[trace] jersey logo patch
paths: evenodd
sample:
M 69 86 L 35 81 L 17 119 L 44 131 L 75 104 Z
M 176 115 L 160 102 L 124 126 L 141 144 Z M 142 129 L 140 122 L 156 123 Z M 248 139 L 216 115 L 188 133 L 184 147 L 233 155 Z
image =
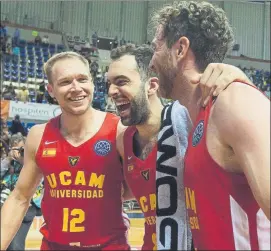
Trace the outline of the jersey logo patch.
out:
M 105 140 L 100 140 L 98 141 L 97 141 L 94 147 L 94 149 L 97 155 L 101 156 L 105 156 L 111 152 L 111 143 L 109 141 Z
M 146 181 L 150 180 L 149 179 L 149 169 L 146 170 L 142 171 L 141 170 L 141 174 Z
M 75 156 L 77 157 L 73 157 L 69 156 L 68 159 L 69 163 L 72 167 L 76 166 L 80 158 L 81 157 Z
M 196 127 L 193 134 L 192 141 L 192 145 L 194 148 L 197 144 L 198 146 L 198 144 L 202 138 L 204 131 L 204 122 L 205 121 L 201 120 Z

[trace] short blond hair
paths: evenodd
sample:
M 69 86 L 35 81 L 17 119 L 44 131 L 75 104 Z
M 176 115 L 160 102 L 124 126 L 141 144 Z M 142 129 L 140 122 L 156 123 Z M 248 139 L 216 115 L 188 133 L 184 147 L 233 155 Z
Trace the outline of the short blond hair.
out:
M 66 51 L 64 52 L 58 53 L 51 57 L 44 65 L 44 71 L 48 79 L 48 82 L 52 84 L 52 69 L 55 63 L 61 60 L 65 59 L 69 59 L 74 58 L 78 59 L 84 63 L 89 70 L 89 64 L 87 60 L 82 56 L 79 54 L 75 52 L 70 51 Z

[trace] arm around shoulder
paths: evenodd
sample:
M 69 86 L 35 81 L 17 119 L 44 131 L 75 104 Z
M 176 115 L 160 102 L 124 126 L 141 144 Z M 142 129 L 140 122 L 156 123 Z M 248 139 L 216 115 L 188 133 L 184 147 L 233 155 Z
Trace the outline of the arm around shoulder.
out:
M 261 92 L 250 86 L 239 83 L 234 83 L 226 90 L 221 94 L 215 104 L 213 112 L 214 120 L 217 126 L 222 139 L 232 148 L 240 166 L 240 171 L 244 173 L 247 179 L 254 196 L 256 200 L 270 221 L 270 100 L 265 97 Z

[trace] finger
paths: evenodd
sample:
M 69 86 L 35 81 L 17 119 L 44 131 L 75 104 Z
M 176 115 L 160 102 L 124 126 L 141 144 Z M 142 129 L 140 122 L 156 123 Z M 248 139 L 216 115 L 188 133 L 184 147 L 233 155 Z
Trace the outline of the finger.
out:
M 230 84 L 234 82 L 234 78 L 231 73 L 227 73 L 227 74 L 222 72 L 222 74 L 217 78 L 217 82 L 219 83 L 217 87 L 213 93 L 214 96 L 218 96 L 221 92 L 227 88 Z
M 207 97 L 208 93 L 208 91 L 206 87 L 206 84 L 208 80 L 212 74 L 214 69 L 213 64 L 209 64 L 206 69 L 202 75 L 200 79 L 200 86 L 202 93 L 202 97 Z M 201 99 L 204 100 L 204 99 L 205 98 Z
M 205 85 L 205 92 L 203 94 L 203 100 L 204 100 L 209 96 L 211 91 L 213 92 L 217 87 L 217 85 L 219 85 L 217 80 L 221 73 L 221 70 L 217 68 L 215 69 L 214 70 L 212 74 Z
M 212 73 L 212 74 L 209 78 L 205 85 L 206 85 L 206 87 L 208 90 L 208 95 L 210 91 L 210 89 L 211 89 L 215 86 L 219 85 L 220 83 L 217 82 L 218 77 L 222 74 L 222 70 L 219 68 L 215 68 Z
M 208 95 L 205 99 L 202 105 L 203 105 L 204 108 L 208 103 L 210 99 L 211 98 L 212 98 L 214 90 L 217 88 L 213 87 L 212 87 Z
M 203 85 L 205 85 L 212 74 L 215 68 L 215 64 L 212 63 L 208 65 L 201 77 L 200 82 Z

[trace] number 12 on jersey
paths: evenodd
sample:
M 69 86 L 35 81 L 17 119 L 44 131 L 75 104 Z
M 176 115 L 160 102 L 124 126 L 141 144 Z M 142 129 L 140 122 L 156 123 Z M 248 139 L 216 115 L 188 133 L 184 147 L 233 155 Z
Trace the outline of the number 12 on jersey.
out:
M 81 209 L 75 209 L 63 208 L 63 222 L 62 231 L 65 232 L 83 232 L 85 231 L 85 227 L 81 224 L 85 221 L 85 212 Z

